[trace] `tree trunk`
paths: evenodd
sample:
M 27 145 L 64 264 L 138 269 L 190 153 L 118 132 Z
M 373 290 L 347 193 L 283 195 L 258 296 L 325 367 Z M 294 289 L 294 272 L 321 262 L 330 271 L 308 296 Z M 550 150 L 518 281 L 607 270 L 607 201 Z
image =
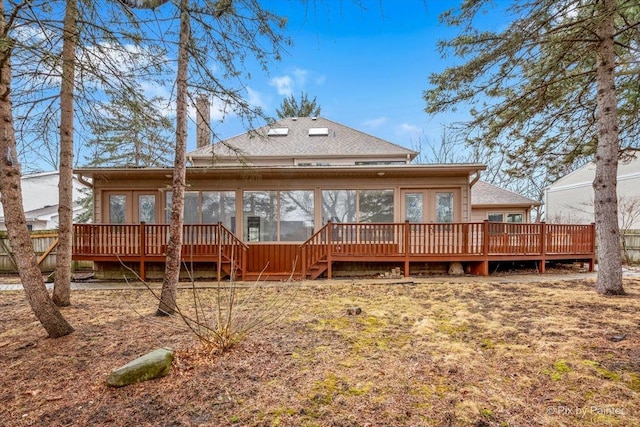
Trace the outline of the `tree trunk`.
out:
M 70 294 L 72 250 L 73 204 L 73 181 L 74 109 L 75 60 L 76 40 L 77 0 L 67 0 L 66 5 L 66 10 L 63 35 L 62 70 L 62 77 L 60 97 L 61 108 L 60 131 L 60 160 L 59 183 L 59 230 L 53 298 L 54 303 L 59 306 L 70 306 Z
M 601 294 L 612 295 L 625 294 L 622 284 L 621 251 L 617 205 L 617 177 L 619 146 L 619 137 L 615 82 L 614 27 L 613 23 L 616 0 L 603 0 L 598 6 L 603 14 L 598 29 L 599 42 L 597 52 L 597 97 L 598 113 L 597 117 L 598 139 L 596 154 L 596 170 L 593 184 L 594 192 L 594 208 L 598 257 L 598 272 L 596 291 Z
M 11 56 L 12 42 L 10 38 L 5 35 L 4 5 L 0 4 L 0 11 L 0 67 L 0 199 L 2 203 L 10 242 L 18 267 L 20 278 L 27 298 L 34 313 L 52 339 L 72 333 L 73 329 L 64 318 L 57 307 L 50 298 L 45 286 L 31 241 L 24 213 L 21 189 L 21 173 L 18 161 L 13 123 L 10 89 L 11 79 Z
M 186 175 L 187 106 L 188 46 L 190 40 L 190 21 L 188 9 L 189 4 L 188 0 L 180 0 L 180 29 L 177 80 L 176 121 L 176 146 L 173 179 L 171 216 L 170 221 L 170 236 L 167 248 L 167 254 L 164 277 L 159 305 L 156 315 L 160 316 L 174 314 L 176 307 L 177 286 L 179 281 L 181 262 L 181 252 L 183 237 L 184 198 Z

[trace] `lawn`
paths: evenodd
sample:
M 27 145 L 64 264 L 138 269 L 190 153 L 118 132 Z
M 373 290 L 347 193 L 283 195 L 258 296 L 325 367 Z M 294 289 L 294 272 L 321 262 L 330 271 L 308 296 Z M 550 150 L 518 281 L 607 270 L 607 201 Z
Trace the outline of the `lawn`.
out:
M 514 277 L 484 280 L 477 278 L 426 278 L 402 281 L 368 280 L 323 281 L 264 286 L 254 292 L 254 299 L 238 308 L 249 313 L 261 310 L 272 301 L 290 301 L 278 321 L 257 331 L 223 355 L 206 351 L 178 318 L 155 318 L 155 298 L 146 290 L 73 291 L 72 305 L 62 311 L 77 330 L 71 335 L 52 341 L 30 312 L 22 292 L 0 293 L 0 376 L 0 425 L 5 426 L 404 426 L 640 426 L 640 317 L 640 279 L 624 279 L 628 296 L 605 298 L 594 293 L 592 280 L 543 276 L 535 283 Z M 177 350 L 170 376 L 117 389 L 105 386 L 109 371 L 143 354 L 163 345 Z M 188 312 L 193 298 L 190 290 L 180 291 L 180 305 Z M 197 291 L 207 308 L 215 298 L 215 289 Z M 361 314 L 347 314 L 352 307 L 361 307 Z

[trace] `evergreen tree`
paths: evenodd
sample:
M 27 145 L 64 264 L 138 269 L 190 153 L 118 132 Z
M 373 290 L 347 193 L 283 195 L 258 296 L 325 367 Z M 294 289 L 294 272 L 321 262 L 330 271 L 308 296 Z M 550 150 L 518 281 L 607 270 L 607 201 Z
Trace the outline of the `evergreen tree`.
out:
M 276 109 L 277 116 L 281 119 L 288 117 L 316 117 L 320 115 L 321 107 L 317 103 L 316 96 L 311 100 L 308 99 L 308 95 L 306 93 L 302 92 L 300 96 L 300 102 L 295 98 L 293 94 L 283 99 L 280 108 Z
M 472 117 L 460 130 L 468 143 L 475 147 L 488 146 L 508 155 L 508 171 L 515 176 L 532 175 L 541 167 L 556 176 L 585 156 L 596 160 L 596 177 L 594 181 L 596 236 L 599 268 L 596 289 L 601 294 L 623 294 L 616 199 L 617 162 L 619 154 L 638 148 L 640 131 L 638 85 L 640 81 L 640 70 L 637 66 L 638 44 L 640 37 L 640 6 L 636 0 L 603 0 L 599 1 L 549 0 L 514 1 L 508 10 L 490 13 L 509 13 L 515 18 L 501 33 L 473 28 L 474 18 L 496 4 L 488 0 L 470 2 L 463 2 L 461 6 L 442 15 L 444 24 L 461 27 L 460 35 L 440 43 L 443 56 L 450 52 L 462 59 L 460 63 L 430 77 L 431 87 L 425 93 L 428 113 L 442 112 L 462 105 L 469 109 Z
M 135 86 L 133 92 L 126 94 L 119 92 L 106 91 L 110 98 L 109 102 L 98 107 L 99 112 L 87 122 L 93 136 L 89 141 L 92 150 L 91 158 L 87 159 L 89 166 L 134 167 L 160 167 L 170 165 L 173 148 L 172 136 L 173 126 L 172 120 L 163 115 L 159 107 L 168 101 L 159 98 L 145 99 L 139 95 L 143 92 Z

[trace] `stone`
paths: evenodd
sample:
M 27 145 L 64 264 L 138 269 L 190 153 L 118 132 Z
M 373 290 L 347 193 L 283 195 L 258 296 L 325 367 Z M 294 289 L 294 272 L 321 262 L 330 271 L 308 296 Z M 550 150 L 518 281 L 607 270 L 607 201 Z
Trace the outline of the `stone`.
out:
M 361 314 L 362 311 L 360 307 L 350 307 L 348 308 L 347 309 L 347 315 L 357 315 Z
M 608 340 L 614 342 L 620 342 L 626 339 L 626 334 L 608 334 L 607 337 Z
M 464 270 L 462 264 L 459 262 L 451 262 L 449 266 L 448 273 L 449 275 L 456 276 L 464 275 Z
M 164 376 L 169 373 L 174 356 L 174 351 L 170 348 L 160 348 L 138 358 L 112 371 L 107 380 L 107 386 L 120 387 Z

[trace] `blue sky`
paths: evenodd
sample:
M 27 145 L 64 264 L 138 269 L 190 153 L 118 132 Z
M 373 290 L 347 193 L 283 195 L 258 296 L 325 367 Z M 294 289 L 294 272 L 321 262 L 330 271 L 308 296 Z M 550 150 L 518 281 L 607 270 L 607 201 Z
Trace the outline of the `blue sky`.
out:
M 306 5 L 301 2 L 278 2 L 274 9 L 279 15 L 288 17 L 287 31 L 294 43 L 280 62 L 273 63 L 267 76 L 258 71 L 248 83 L 253 99 L 269 114 L 275 116 L 275 110 L 289 93 L 299 98 L 300 92 L 306 92 L 311 98 L 315 96 L 322 109 L 321 115 L 327 118 L 409 148 L 414 148 L 413 143 L 421 136 L 434 143 L 439 142 L 443 124 L 464 118 L 464 113 L 440 115 L 434 118 L 424 113 L 425 103 L 421 95 L 428 86 L 428 74 L 440 71 L 445 67 L 437 50 L 437 39 L 453 35 L 452 31 L 438 23 L 438 17 L 441 12 L 453 6 L 453 2 L 422 0 L 367 1 L 367 10 L 352 0 L 330 1 L 318 1 Z M 222 139 L 244 131 L 231 120 L 223 124 L 212 123 Z M 194 138 L 190 137 L 190 149 L 194 144 Z

